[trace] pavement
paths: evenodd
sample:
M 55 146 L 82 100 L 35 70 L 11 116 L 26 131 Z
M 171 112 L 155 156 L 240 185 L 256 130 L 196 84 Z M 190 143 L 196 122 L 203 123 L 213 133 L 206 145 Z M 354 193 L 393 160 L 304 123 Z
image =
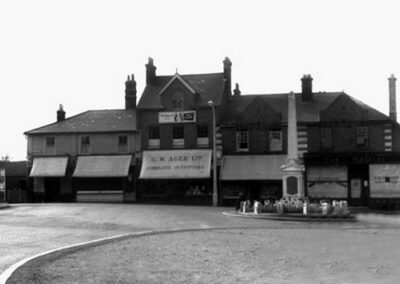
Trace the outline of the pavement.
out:
M 372 228 L 378 229 L 385 227 L 400 226 L 400 219 L 399 215 L 365 214 L 357 214 L 357 222 L 349 223 L 342 223 L 338 222 L 326 223 L 282 222 L 278 220 L 267 220 L 239 218 L 224 215 L 223 212 L 230 212 L 233 208 L 215 207 L 155 205 L 125 204 L 97 204 L 63 203 L 61 204 L 26 204 L 10 205 L 6 210 L 0 210 L 0 266 L 0 273 L 4 272 L 10 266 L 22 260 L 44 252 L 80 243 L 121 235 L 155 231 L 195 229 L 226 228 L 239 228 L 297 229 L 317 229 L 338 230 Z

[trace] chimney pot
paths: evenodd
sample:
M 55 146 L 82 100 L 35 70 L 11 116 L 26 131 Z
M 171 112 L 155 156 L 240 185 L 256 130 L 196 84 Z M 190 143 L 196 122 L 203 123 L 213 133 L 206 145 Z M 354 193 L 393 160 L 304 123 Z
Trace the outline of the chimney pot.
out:
M 136 98 L 137 91 L 136 86 L 136 82 L 134 79 L 134 74 L 132 74 L 130 78 L 128 75 L 128 79 L 125 83 L 125 109 L 132 109 L 136 108 L 136 102 L 137 96 Z
M 311 74 L 304 74 L 301 80 L 302 82 L 302 101 L 313 101 L 313 96 L 312 83 L 313 79 L 311 76 Z
M 237 82 L 235 85 L 234 94 L 235 96 L 239 96 L 241 93 L 240 88 L 239 90 L 239 85 Z
M 148 59 L 148 63 L 144 66 L 146 66 L 146 83 L 147 85 L 152 84 L 155 82 L 156 74 L 156 69 L 157 69 L 154 65 L 153 58 L 149 57 Z
M 226 87 L 229 94 L 231 94 L 232 93 L 231 88 L 232 88 L 231 83 L 231 69 L 232 63 L 228 57 L 225 57 L 224 62 L 223 60 L 224 72 L 224 78 L 226 81 Z
M 396 99 L 396 78 L 393 74 L 388 78 L 389 82 L 389 116 L 392 120 L 397 121 Z
M 66 114 L 63 108 L 63 106 L 61 103 L 59 106 L 59 110 L 57 112 L 57 122 L 60 122 L 65 120 L 65 114 Z

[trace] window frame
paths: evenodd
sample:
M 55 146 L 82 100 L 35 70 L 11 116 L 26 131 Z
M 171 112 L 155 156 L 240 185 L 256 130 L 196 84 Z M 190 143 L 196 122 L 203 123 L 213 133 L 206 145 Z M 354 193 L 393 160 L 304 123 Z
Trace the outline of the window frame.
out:
M 367 147 L 369 143 L 369 127 L 366 125 L 357 125 L 355 128 L 355 143 L 356 147 Z M 358 141 L 362 141 L 358 139 L 362 139 L 364 141 L 360 142 Z
M 183 148 L 185 145 L 184 136 L 185 132 L 184 127 L 183 125 L 174 125 L 172 128 L 172 136 L 173 142 L 172 144 L 174 148 Z
M 283 150 L 283 133 L 282 129 L 271 129 L 268 131 L 269 151 L 272 152 L 282 152 Z M 272 147 L 273 143 L 272 142 L 274 133 L 275 134 L 276 134 L 279 133 L 280 137 L 280 141 L 279 148 L 273 149 Z
M 249 136 L 249 130 L 247 129 L 240 129 L 236 130 L 236 152 L 249 152 L 250 145 Z M 247 144 L 247 147 L 241 147 L 241 144 L 244 144 L 242 143 Z
M 119 134 L 117 139 L 118 145 L 117 144 L 118 152 L 120 153 L 124 153 L 128 152 L 129 144 L 129 135 L 125 134 Z M 123 138 L 125 139 L 124 143 L 121 142 L 124 142 L 120 140 Z
M 90 154 L 91 152 L 91 137 L 88 135 L 81 135 L 80 138 L 80 144 L 79 153 L 82 154 Z M 87 142 L 89 143 L 84 143 L 85 140 L 89 141 Z M 83 147 L 87 146 L 86 147 L 86 148 Z
M 319 131 L 320 137 L 319 135 L 320 148 L 323 149 L 332 149 L 333 147 L 333 128 L 330 126 L 323 126 L 321 127 L 320 127 Z

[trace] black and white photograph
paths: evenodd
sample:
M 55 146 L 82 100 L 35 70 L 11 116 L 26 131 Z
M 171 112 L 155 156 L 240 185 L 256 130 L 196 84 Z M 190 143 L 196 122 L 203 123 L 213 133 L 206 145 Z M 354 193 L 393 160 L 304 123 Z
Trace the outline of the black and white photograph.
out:
M 400 283 L 400 102 L 397 98 L 397 79 L 400 75 L 400 2 L 393 0 L 297 0 L 231 0 L 148 0 L 70 0 L 0 1 L 0 124 L 0 284 L 25 283 L 272 283 Z

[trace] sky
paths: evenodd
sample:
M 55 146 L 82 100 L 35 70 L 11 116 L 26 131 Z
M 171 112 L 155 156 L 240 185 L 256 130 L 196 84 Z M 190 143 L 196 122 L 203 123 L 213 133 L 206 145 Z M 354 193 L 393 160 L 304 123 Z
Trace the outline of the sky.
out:
M 232 82 L 239 83 L 242 94 L 259 94 L 297 92 L 301 90 L 301 77 L 305 74 L 312 74 L 314 91 L 342 91 L 384 113 L 389 114 L 388 81 L 390 74 L 400 77 L 400 2 L 395 0 L 368 1 L 346 0 L 294 0 L 264 1 L 206 0 L 199 1 L 183 0 L 154 1 L 92 0 L 2 0 L 0 4 L 0 121 L 1 125 L 0 146 L 0 156 L 9 155 L 12 160 L 26 160 L 27 144 L 24 132 L 56 121 L 56 111 L 61 103 L 68 117 L 91 109 L 124 109 L 124 84 L 128 75 L 135 74 L 139 98 L 145 86 L 145 65 L 149 57 L 153 58 L 159 75 L 186 74 L 223 72 L 223 59 L 228 56 L 232 62 Z M 399 110 L 400 98 L 396 104 Z

